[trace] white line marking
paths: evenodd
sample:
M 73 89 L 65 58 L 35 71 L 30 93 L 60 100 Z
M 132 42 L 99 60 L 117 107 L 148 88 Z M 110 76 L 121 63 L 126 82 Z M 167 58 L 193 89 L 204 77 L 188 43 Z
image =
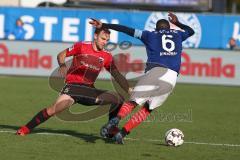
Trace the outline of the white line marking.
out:
M 0 133 L 17 133 L 13 131 L 1 130 L 0 130 Z
M 240 147 L 240 144 L 228 144 L 214 143 L 197 142 L 190 142 L 184 141 L 185 144 L 189 144 L 204 145 L 216 146 L 220 146 L 235 147 Z M 159 142 L 164 143 L 164 142 L 163 140 L 153 139 L 141 139 L 129 138 L 125 138 L 126 140 L 141 141 L 155 142 Z
M 188 142 L 184 141 L 185 144 L 191 144 L 202 145 L 217 146 L 235 147 L 240 147 L 240 144 L 227 144 L 217 143 L 213 143 L 197 142 Z M 58 133 L 54 133 L 43 132 L 39 133 L 35 133 L 33 134 L 41 135 L 56 136 L 70 137 L 72 136 L 68 134 Z M 155 142 L 159 142 L 164 143 L 164 141 L 163 140 L 153 139 L 145 139 L 129 138 L 125 138 L 126 140 L 139 141 Z M 4 130 L 0 130 L 0 133 L 10 133 L 15 134 L 16 132 L 17 131 Z

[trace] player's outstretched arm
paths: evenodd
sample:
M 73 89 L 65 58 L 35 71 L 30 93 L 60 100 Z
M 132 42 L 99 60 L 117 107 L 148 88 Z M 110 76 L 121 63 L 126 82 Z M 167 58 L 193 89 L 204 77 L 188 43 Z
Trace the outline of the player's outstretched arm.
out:
M 112 64 L 111 67 L 111 68 L 110 72 L 112 76 L 115 80 L 125 92 L 130 93 L 132 89 L 129 87 L 129 84 L 127 80 L 119 71 L 115 65 L 116 64 Z
M 117 31 L 122 32 L 129 35 L 130 36 L 134 37 L 135 29 L 122 25 L 116 24 L 111 24 L 103 23 L 100 21 L 96 19 L 91 18 L 92 20 L 93 21 L 88 22 L 92 25 L 97 28 L 105 27 L 106 28 L 112 29 Z
M 180 23 L 176 15 L 171 12 L 170 11 L 168 15 L 169 17 L 169 21 L 185 31 L 189 33 L 189 36 L 191 36 L 195 33 L 193 29 L 191 27 L 181 23 L 181 21 Z

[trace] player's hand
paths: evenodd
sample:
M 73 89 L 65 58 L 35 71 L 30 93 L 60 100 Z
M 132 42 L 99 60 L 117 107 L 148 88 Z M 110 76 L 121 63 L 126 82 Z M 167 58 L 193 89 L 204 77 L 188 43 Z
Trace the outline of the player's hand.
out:
M 133 91 L 133 88 L 131 86 L 128 90 L 128 92 L 130 95 Z
M 65 77 L 67 73 L 67 66 L 64 64 L 62 64 L 59 68 L 59 70 L 58 71 L 61 76 L 61 77 Z
M 169 21 L 174 24 L 178 24 L 179 22 L 177 16 L 171 12 L 169 12 L 168 17 Z
M 102 26 L 102 22 L 99 20 L 92 18 L 90 18 L 91 20 L 89 23 L 95 27 L 97 28 L 101 28 Z

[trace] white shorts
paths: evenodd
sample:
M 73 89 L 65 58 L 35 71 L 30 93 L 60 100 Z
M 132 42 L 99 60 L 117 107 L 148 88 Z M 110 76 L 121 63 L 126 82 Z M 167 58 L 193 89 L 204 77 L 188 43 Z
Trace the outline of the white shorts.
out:
M 175 86 L 177 78 L 178 73 L 170 69 L 165 68 L 161 67 L 155 67 L 150 70 L 142 77 L 139 80 L 134 88 L 134 89 L 131 95 L 130 100 L 134 101 L 138 104 L 141 105 L 147 102 L 148 102 L 149 106 L 149 109 L 152 110 L 162 105 L 170 94 Z

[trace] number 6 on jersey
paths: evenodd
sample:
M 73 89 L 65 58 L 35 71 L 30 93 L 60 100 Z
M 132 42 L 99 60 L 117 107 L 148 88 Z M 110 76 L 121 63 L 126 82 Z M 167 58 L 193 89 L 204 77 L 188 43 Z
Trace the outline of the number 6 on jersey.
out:
M 164 50 L 168 52 L 172 52 L 175 48 L 175 43 L 170 39 L 174 37 L 171 35 L 167 35 L 163 34 L 162 37 L 162 46 Z M 167 45 L 168 44 L 170 45 Z

